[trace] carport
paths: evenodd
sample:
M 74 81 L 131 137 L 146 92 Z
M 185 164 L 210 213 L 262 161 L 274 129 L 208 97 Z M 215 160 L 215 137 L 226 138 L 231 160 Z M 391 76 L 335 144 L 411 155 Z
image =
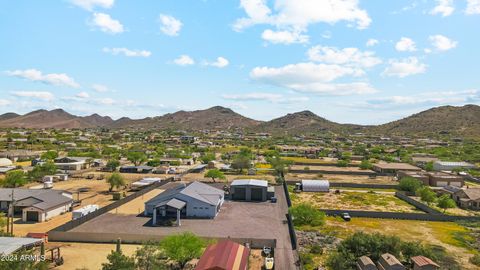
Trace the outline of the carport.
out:
M 153 213 L 152 225 L 156 225 L 157 223 L 157 214 L 161 217 L 175 217 L 176 215 L 176 224 L 177 226 L 181 226 L 181 216 L 186 216 L 186 212 L 185 205 L 186 207 L 186 202 L 173 198 L 173 199 L 166 201 L 164 201 L 155 206 Z

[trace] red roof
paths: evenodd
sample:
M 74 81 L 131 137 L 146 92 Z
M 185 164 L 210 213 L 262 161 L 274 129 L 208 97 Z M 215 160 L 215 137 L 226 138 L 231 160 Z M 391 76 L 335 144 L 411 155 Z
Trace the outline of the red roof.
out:
M 203 254 L 200 259 L 195 269 L 196 270 L 246 270 L 247 266 L 249 253 L 249 249 L 239 244 L 229 240 L 224 240 L 212 245 L 208 246 Z
M 412 262 L 417 265 L 420 266 L 425 266 L 429 265 L 439 267 L 439 265 L 434 262 L 430 259 L 426 257 L 422 256 L 416 256 L 411 258 Z

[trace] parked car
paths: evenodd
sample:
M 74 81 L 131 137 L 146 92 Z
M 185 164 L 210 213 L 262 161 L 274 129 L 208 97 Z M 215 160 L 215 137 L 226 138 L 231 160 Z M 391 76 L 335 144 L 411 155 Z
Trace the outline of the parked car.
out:
M 350 217 L 349 213 L 342 213 L 341 215 L 342 219 L 346 221 L 350 221 L 351 219 L 351 215 Z
M 277 198 L 275 197 L 271 197 L 270 201 L 271 199 L 271 203 L 276 203 L 277 202 Z

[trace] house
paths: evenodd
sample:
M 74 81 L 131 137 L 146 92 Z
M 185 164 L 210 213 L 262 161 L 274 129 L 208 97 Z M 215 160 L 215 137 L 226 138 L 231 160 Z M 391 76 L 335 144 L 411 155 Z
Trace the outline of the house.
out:
M 307 192 L 329 192 L 329 181 L 327 180 L 303 180 L 301 181 L 302 191 Z
M 380 258 L 377 263 L 377 268 L 380 270 L 405 270 L 406 268 L 400 262 L 396 257 L 391 254 L 387 253 L 380 255 Z
M 268 200 L 268 182 L 264 180 L 248 179 L 243 179 L 239 180 L 235 180 L 231 183 L 230 188 L 231 197 L 233 200 L 250 201 L 264 201 Z
M 87 157 L 62 157 L 54 160 L 54 162 L 56 166 L 59 170 L 71 171 L 75 171 L 82 170 L 90 168 L 90 162 L 91 158 Z
M 199 218 L 215 218 L 224 202 L 224 191 L 203 183 L 196 181 L 188 185 L 182 184 L 180 186 L 165 191 L 156 196 L 145 203 L 144 215 L 153 217 L 152 224 L 157 225 L 157 219 L 173 217 L 176 217 L 177 221 L 177 225 L 180 225 L 180 217 Z
M 401 170 L 406 171 L 421 171 L 421 168 L 411 165 L 407 163 L 376 163 L 378 164 L 373 164 L 373 170 L 379 173 L 386 174 L 397 174 L 397 172 Z
M 436 187 L 452 186 L 461 187 L 464 185 L 464 180 L 462 176 L 441 172 L 433 172 L 411 171 L 399 171 L 397 174 L 398 179 L 405 177 L 412 177 L 420 181 L 425 185 Z
M 420 181 L 425 185 L 429 185 L 430 181 L 430 179 L 428 175 L 424 172 L 420 171 L 404 171 L 402 170 L 397 172 L 397 177 L 400 181 L 402 178 L 409 177 L 414 178 Z
M 22 221 L 26 222 L 30 221 L 39 222 L 43 222 L 49 219 L 69 211 L 73 201 L 71 192 L 63 191 L 64 190 L 40 189 L 0 188 L 0 211 L 7 212 L 12 201 L 12 194 L 14 200 L 13 205 L 15 214 L 22 214 Z
M 422 256 L 414 256 L 416 257 L 411 257 L 411 261 L 413 265 L 413 270 L 436 270 L 440 268 L 441 267 L 430 259 L 426 257 Z
M 367 256 L 363 256 L 358 259 L 356 264 L 357 270 L 378 270 L 373 261 Z
M 480 210 L 480 188 L 467 188 L 465 189 L 461 189 L 457 191 L 453 194 L 453 198 L 460 207 L 475 210 Z
M 150 166 L 121 166 L 119 170 L 120 173 L 151 173 L 154 168 Z
M 209 245 L 206 249 L 203 254 L 200 258 L 194 270 L 244 270 L 248 269 L 249 248 L 232 241 L 228 240 L 224 240 L 215 244 Z
M 453 162 L 441 161 L 437 161 L 433 163 L 433 169 L 436 171 L 451 171 L 457 169 L 473 169 L 477 167 L 473 164 L 465 162 Z

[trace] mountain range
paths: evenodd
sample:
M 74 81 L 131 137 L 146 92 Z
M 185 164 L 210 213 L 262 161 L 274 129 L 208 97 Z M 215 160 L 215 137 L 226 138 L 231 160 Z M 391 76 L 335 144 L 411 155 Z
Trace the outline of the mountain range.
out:
M 216 106 L 205 110 L 189 111 L 180 111 L 159 116 L 140 119 L 132 119 L 125 117 L 115 120 L 107 116 L 102 116 L 95 114 L 88 116 L 75 116 L 61 109 L 49 110 L 38 110 L 22 115 L 11 113 L 0 115 L 0 127 L 5 128 L 97 128 L 95 127 L 134 129 L 163 129 L 192 131 L 205 130 L 234 130 L 239 129 L 257 132 L 265 132 L 282 135 L 287 134 L 294 135 L 321 132 L 360 132 L 380 134 L 417 134 L 450 133 L 456 135 L 474 136 L 478 137 L 480 133 L 480 106 L 474 105 L 466 105 L 461 107 L 449 106 L 443 106 L 430 109 L 399 120 L 376 126 L 366 126 L 350 124 L 342 124 L 330 121 L 309 111 L 304 111 L 293 113 L 268 121 L 259 121 L 245 117 L 227 108 Z

